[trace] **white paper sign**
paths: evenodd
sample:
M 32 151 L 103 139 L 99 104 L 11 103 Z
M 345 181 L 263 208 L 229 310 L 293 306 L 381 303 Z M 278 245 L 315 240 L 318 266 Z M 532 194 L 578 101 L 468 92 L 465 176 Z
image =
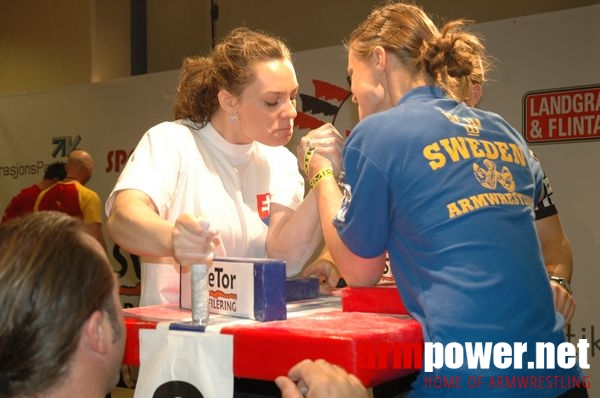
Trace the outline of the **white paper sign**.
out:
M 234 384 L 233 365 L 233 336 L 210 333 L 179 331 L 174 331 L 163 329 L 141 329 L 140 334 L 140 371 L 135 391 L 134 398 L 171 398 L 175 397 L 196 398 L 218 398 L 233 397 Z

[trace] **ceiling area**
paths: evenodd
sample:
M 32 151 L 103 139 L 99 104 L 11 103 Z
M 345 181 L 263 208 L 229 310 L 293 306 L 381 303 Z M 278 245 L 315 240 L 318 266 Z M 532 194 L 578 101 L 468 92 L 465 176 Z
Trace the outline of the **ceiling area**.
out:
M 141 73 L 155 73 L 179 68 L 182 57 L 208 52 L 214 39 L 221 37 L 234 27 L 241 25 L 262 29 L 285 38 L 293 52 L 340 44 L 347 35 L 381 0 L 232 0 L 49 0 L 42 2 L 35 0 L 0 0 L 0 95 L 11 95 L 27 92 L 54 89 L 70 85 L 109 80 Z M 412 2 L 421 6 L 438 22 L 458 18 L 464 18 L 480 22 L 511 18 L 597 4 L 600 0 L 515 0 L 493 1 L 469 0 L 417 0 Z M 218 15 L 211 16 L 211 7 L 218 6 Z

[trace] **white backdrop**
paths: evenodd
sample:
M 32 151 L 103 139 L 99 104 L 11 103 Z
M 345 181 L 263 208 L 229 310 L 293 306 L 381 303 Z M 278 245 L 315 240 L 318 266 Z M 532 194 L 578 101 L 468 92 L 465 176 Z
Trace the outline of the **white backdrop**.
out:
M 485 36 L 488 50 L 497 60 L 496 70 L 492 75 L 492 80 L 484 90 L 484 99 L 479 106 L 501 114 L 514 126 L 523 129 L 523 110 L 522 99 L 526 92 L 567 87 L 600 85 L 600 5 L 481 24 L 475 29 Z M 574 271 L 572 283 L 577 304 L 577 311 L 569 329 L 571 341 L 576 343 L 579 338 L 587 338 L 591 345 L 589 355 L 591 368 L 586 373 L 592 376 L 591 398 L 600 394 L 600 386 L 595 386 L 594 381 L 600 380 L 600 319 L 598 286 L 600 279 L 600 213 L 595 209 L 600 193 L 600 181 L 598 175 L 600 168 L 600 140 L 586 140 L 530 145 L 541 161 L 554 189 L 553 198 L 558 208 L 562 223 L 571 242 L 574 254 Z
M 157 122 L 171 118 L 171 104 L 178 72 L 172 71 L 107 82 L 73 87 L 57 91 L 0 97 L 0 209 L 4 208 L 18 190 L 39 180 L 43 169 L 36 165 L 64 159 L 70 145 L 87 150 L 94 156 L 96 168 L 89 186 L 106 199 L 126 158 L 145 130 Z M 600 5 L 571 10 L 479 24 L 473 28 L 485 36 L 489 52 L 497 58 L 496 70 L 491 76 L 493 80 L 486 86 L 481 107 L 501 114 L 517 128 L 522 129 L 522 97 L 528 91 L 600 84 L 600 24 Z M 593 376 L 600 372 L 600 331 L 597 286 L 600 274 L 598 263 L 600 248 L 600 214 L 593 206 L 600 196 L 600 186 L 596 172 L 600 167 L 600 140 L 531 145 L 541 160 L 552 184 L 563 225 L 571 241 L 575 259 L 573 286 L 579 308 L 569 330 L 572 341 L 586 337 L 591 345 L 589 356 L 591 367 L 586 373 Z M 356 112 L 347 97 L 345 50 L 341 45 L 297 53 L 295 59 L 302 95 L 299 103 L 298 136 L 306 132 L 310 122 L 334 121 L 339 130 L 347 132 L 356 121 Z M 112 255 L 116 270 L 122 272 L 123 293 L 136 289 L 135 262 L 128 255 Z M 135 296 L 122 295 L 123 302 L 134 305 L 138 303 Z M 107 238 L 111 251 L 114 244 Z M 594 396 L 593 384 L 590 396 Z
M 28 166 L 60 160 L 65 161 L 71 147 L 88 150 L 94 160 L 94 172 L 88 186 L 96 191 L 103 200 L 108 196 L 125 161 L 144 131 L 155 123 L 170 118 L 170 105 L 174 92 L 178 71 L 157 74 L 148 75 L 96 84 L 76 86 L 60 90 L 4 97 L 0 97 L 0 206 L 3 211 L 12 196 L 22 188 L 38 181 L 43 175 L 43 168 Z M 122 273 L 123 292 L 135 294 L 131 296 L 123 296 L 123 302 L 137 305 L 139 292 L 138 279 L 135 273 L 134 262 L 129 255 L 111 255 L 115 262 L 115 269 Z M 113 243 L 106 237 L 110 253 L 113 249 Z

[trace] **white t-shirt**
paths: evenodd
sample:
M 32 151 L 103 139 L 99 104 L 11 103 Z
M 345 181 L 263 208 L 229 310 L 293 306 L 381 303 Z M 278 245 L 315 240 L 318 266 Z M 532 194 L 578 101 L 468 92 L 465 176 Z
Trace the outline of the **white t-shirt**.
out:
M 119 190 L 134 189 L 144 192 L 151 198 L 162 218 L 174 222 L 180 214 L 184 213 L 208 219 L 212 225 L 219 230 L 221 242 L 216 251 L 216 256 L 245 257 L 266 257 L 265 243 L 268 227 L 268 218 L 271 201 L 295 210 L 301 202 L 304 194 L 304 181 L 298 170 L 295 156 L 285 147 L 269 147 L 256 142 L 244 145 L 230 144 L 209 124 L 199 130 L 190 120 L 179 120 L 175 122 L 163 122 L 153 127 L 144 134 L 122 172 L 105 205 L 106 215 L 110 214 L 115 195 Z M 140 305 L 148 305 L 179 302 L 179 267 L 173 259 L 160 259 L 142 258 Z

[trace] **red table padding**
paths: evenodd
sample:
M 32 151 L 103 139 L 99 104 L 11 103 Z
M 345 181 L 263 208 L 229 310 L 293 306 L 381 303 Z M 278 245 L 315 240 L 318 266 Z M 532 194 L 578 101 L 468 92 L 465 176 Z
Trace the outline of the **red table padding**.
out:
M 342 306 L 343 311 L 348 312 L 368 312 L 386 314 L 402 314 L 407 315 L 408 313 L 406 309 L 395 285 L 388 286 L 362 287 L 348 287 L 341 290 Z
M 407 369 L 395 362 L 390 347 L 400 344 L 422 344 L 422 335 L 420 325 L 413 318 L 371 313 L 343 312 L 338 310 L 285 320 L 258 324 L 224 327 L 220 332 L 234 335 L 234 374 L 238 377 L 263 380 L 272 380 L 277 376 L 286 374 L 293 365 L 306 358 L 315 359 L 322 358 L 339 365 L 355 375 L 367 386 L 371 386 L 416 372 L 412 367 Z
M 130 318 L 125 315 L 125 322 L 127 335 L 125 349 L 124 353 L 123 364 L 135 366 L 139 366 L 140 362 L 139 341 L 139 329 L 152 329 L 156 328 L 157 322 L 148 321 L 135 318 Z

